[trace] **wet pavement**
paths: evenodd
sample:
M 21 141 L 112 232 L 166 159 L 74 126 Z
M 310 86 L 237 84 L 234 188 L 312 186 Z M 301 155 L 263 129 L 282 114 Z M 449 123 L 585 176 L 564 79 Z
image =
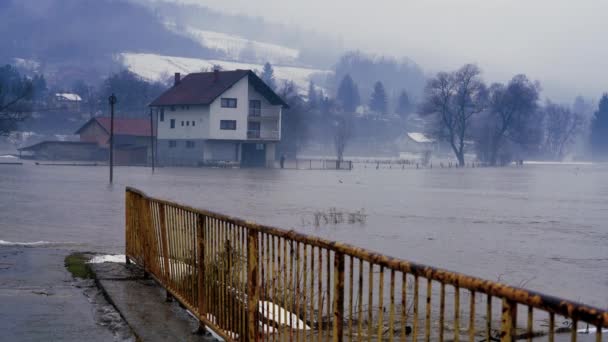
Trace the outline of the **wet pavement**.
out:
M 193 318 L 175 302 L 167 302 L 164 289 L 151 279 L 145 279 L 142 270 L 134 266 L 117 263 L 103 263 L 91 265 L 100 286 L 139 339 L 143 341 L 217 341 L 208 334 L 204 336 L 195 334 L 198 327 L 198 321 Z
M 0 247 L 0 321 L 1 341 L 84 341 L 92 342 L 99 341 L 128 341 L 133 339 L 130 332 L 113 309 L 104 302 L 92 281 L 79 281 L 74 279 L 64 266 L 64 259 L 71 251 L 47 248 L 9 247 Z

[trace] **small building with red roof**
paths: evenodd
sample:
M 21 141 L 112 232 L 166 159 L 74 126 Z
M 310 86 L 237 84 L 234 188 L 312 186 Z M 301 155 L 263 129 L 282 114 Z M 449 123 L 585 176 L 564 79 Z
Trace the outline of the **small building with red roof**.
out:
M 109 152 L 111 125 L 110 117 L 94 117 L 89 120 L 74 133 L 79 136 L 79 141 L 45 141 L 20 149 L 21 155 L 34 159 L 57 160 L 104 161 L 108 160 Z M 154 134 L 149 119 L 131 118 L 114 118 L 114 162 L 118 165 L 145 165 L 151 161 L 151 140 Z

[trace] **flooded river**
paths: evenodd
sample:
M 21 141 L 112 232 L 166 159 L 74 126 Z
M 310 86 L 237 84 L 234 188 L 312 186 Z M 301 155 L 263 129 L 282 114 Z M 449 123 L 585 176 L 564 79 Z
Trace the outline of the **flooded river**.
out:
M 0 165 L 0 245 L 23 243 L 35 246 L 52 244 L 71 249 L 118 253 L 124 253 L 124 186 L 131 185 L 152 195 L 268 224 L 338 240 L 414 261 L 537 290 L 602 307 L 608 307 L 608 165 L 527 165 L 522 168 L 405 170 L 395 169 L 356 168 L 352 171 L 270 170 L 160 168 L 152 175 L 149 168 L 122 167 L 115 169 L 115 185 L 107 186 L 108 170 L 103 167 L 44 166 L 26 165 Z M 328 212 L 333 208 L 338 212 L 363 212 L 365 222 L 315 225 L 315 213 Z

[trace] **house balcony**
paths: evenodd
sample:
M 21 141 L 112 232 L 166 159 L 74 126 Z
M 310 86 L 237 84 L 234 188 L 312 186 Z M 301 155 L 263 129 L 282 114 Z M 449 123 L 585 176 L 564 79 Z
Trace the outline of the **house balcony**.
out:
M 248 130 L 247 133 L 247 139 L 250 140 L 280 140 L 280 132 L 278 131 L 264 130 Z
M 265 111 L 264 112 L 257 108 L 249 108 L 249 113 L 248 118 L 250 121 L 271 120 L 277 120 L 281 117 L 279 112 Z

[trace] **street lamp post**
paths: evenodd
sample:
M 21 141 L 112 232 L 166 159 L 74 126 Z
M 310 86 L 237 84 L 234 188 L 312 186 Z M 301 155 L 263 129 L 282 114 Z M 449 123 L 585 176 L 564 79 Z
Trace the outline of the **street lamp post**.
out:
M 109 169 L 110 167 L 109 180 L 110 184 L 112 184 L 113 180 L 113 158 L 114 136 L 114 106 L 117 102 L 117 100 L 116 96 L 112 93 L 108 100 L 109 100 L 110 107 L 111 111 L 110 132 L 110 140 L 109 163 Z

